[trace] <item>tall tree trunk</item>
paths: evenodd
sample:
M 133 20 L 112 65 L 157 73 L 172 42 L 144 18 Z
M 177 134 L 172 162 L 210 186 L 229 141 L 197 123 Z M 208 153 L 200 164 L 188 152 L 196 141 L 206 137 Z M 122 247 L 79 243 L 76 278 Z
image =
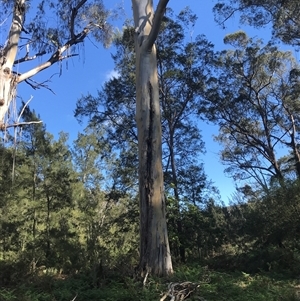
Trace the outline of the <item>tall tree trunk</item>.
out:
M 156 49 L 154 43 L 156 39 L 163 14 L 165 10 L 168 0 L 161 0 L 158 5 L 156 13 L 154 18 L 153 4 L 153 0 L 132 0 L 136 35 L 135 47 L 136 53 L 136 117 L 138 132 L 139 164 L 139 187 L 140 209 L 140 261 L 139 268 L 142 274 L 151 273 L 160 276 L 169 274 L 173 272 L 168 237 L 166 219 L 162 163 L 162 142 L 160 109 L 158 83 L 157 68 Z

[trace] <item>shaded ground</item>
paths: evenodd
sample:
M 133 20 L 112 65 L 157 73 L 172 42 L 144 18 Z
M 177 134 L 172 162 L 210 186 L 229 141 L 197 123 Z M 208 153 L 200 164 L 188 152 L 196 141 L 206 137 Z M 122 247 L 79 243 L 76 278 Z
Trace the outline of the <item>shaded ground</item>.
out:
M 46 275 L 26 278 L 15 284 L 0 288 L 0 301 L 7 301 L 14 300 L 27 301 L 97 301 L 151 301 L 160 300 L 167 291 L 171 283 L 175 283 L 192 282 L 198 288 L 185 300 L 228 301 L 293 301 L 300 300 L 300 284 L 297 279 L 292 279 L 284 274 L 266 273 L 255 274 L 251 275 L 243 272 L 236 272 L 228 273 L 211 270 L 197 266 L 183 266 L 176 269 L 177 272 L 169 279 L 157 279 L 149 277 L 144 287 L 140 281 L 135 280 L 131 277 L 113 274 L 108 277 L 101 279 L 96 285 L 89 275 L 79 274 L 72 276 L 66 277 L 55 275 Z M 170 297 L 166 297 L 165 300 L 170 300 Z

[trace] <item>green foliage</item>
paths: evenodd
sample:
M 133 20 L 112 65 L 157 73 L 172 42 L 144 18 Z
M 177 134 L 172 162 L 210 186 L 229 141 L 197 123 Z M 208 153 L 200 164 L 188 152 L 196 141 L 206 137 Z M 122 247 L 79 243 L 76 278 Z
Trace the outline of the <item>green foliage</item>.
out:
M 14 293 L 15 293 L 15 290 L 3 289 L 1 289 L 0 292 L 0 299 L 4 301 L 8 301 L 17 299 L 17 298 Z
M 205 80 L 211 72 L 206 63 L 213 57 L 212 44 L 203 36 L 196 36 L 195 41 L 187 42 L 185 35 L 195 24 L 197 18 L 190 9 L 185 9 L 176 16 L 170 8 L 164 17 L 156 43 L 158 76 L 160 89 L 160 100 L 162 112 L 162 143 L 165 190 L 168 206 L 168 230 L 171 234 L 170 238 L 172 251 L 175 257 L 185 261 L 185 249 L 189 244 L 185 223 L 187 221 L 182 214 L 186 209 L 187 203 L 192 203 L 198 206 L 204 206 L 208 199 L 217 195 L 217 193 L 207 179 L 200 157 L 204 152 L 204 144 L 202 140 L 200 128 L 194 120 L 198 115 L 198 104 Z M 123 27 L 123 32 L 116 35 L 115 40 L 116 52 L 113 56 L 116 71 L 119 75 L 107 81 L 96 96 L 88 95 L 78 100 L 75 115 L 80 119 L 88 117 L 89 128 L 93 130 L 102 129 L 102 138 L 111 150 L 116 150 L 116 159 L 112 172 L 113 186 L 121 191 L 130 192 L 135 200 L 137 192 L 137 178 L 138 167 L 137 134 L 135 118 L 136 95 L 135 76 L 134 28 L 128 23 Z
M 269 0 L 238 0 L 240 1 L 231 0 L 227 1 L 219 0 L 217 4 L 214 6 L 215 20 L 221 25 L 225 26 L 226 22 L 231 17 L 234 15 L 238 15 L 242 24 L 251 25 L 258 28 L 267 26 L 271 23 L 272 27 L 272 37 L 282 41 L 287 44 L 299 46 L 299 29 L 300 25 L 299 20 L 297 17 L 297 12 L 299 9 L 299 1 Z
M 66 144 L 66 136 L 62 134 L 56 142 L 43 127 L 35 125 L 25 132 L 17 153 L 16 175 L 13 183 L 2 181 L 3 188 L 9 192 L 13 184 L 16 189 L 6 195 L 1 204 L 1 212 L 5 212 L 1 221 L 0 300 L 71 300 L 76 296 L 76 300 L 142 300 L 157 300 L 166 292 L 169 281 L 176 282 L 191 281 L 199 286 L 191 300 L 201 297 L 212 301 L 221 296 L 225 300 L 296 300 L 295 283 L 289 280 L 298 275 L 300 264 L 299 239 L 299 181 L 285 182 L 284 186 L 275 186 L 264 196 L 252 194 L 245 188 L 243 192 L 248 192 L 248 201 L 226 207 L 217 204 L 211 199 L 202 203 L 200 199 L 183 198 L 180 214 L 183 227 L 180 238 L 175 228 L 171 227 L 170 236 L 174 245 L 180 243 L 184 245 L 187 261 L 207 263 L 208 267 L 181 265 L 176 268 L 177 272 L 170 279 L 157 279 L 149 276 L 145 286 L 132 277 L 137 261 L 138 239 L 137 230 L 138 218 L 137 198 L 115 187 L 104 189 L 103 174 L 99 172 L 106 170 L 106 178 L 110 175 L 110 165 L 114 163 L 106 155 L 108 149 L 92 130 L 80 135 L 71 152 Z M 177 216 L 177 201 L 169 196 L 168 201 L 170 225 Z M 3 149 L 4 159 L 11 154 L 12 149 Z M 76 160 L 76 171 L 72 160 Z M 11 167 L 9 161 L 2 161 Z M 192 186 L 186 189 L 198 189 Z
M 117 300 L 132 301 L 136 300 L 145 301 L 149 301 L 158 300 L 165 293 L 170 282 L 175 283 L 181 283 L 189 281 L 198 285 L 197 290 L 191 295 L 189 300 L 199 300 L 200 296 L 204 300 L 218 300 L 245 301 L 251 300 L 260 301 L 278 300 L 289 301 L 298 300 L 297 295 L 296 282 L 280 274 L 250 274 L 242 272 L 229 273 L 219 272 L 195 265 L 189 266 L 178 266 L 177 271 L 170 279 L 164 279 L 148 278 L 144 286 L 139 282 L 130 277 L 118 277 L 116 274 L 112 277 L 102 282 L 100 287 L 96 288 L 92 288 L 89 283 L 90 279 L 81 274 L 72 276 L 65 279 L 61 279 L 54 277 L 39 277 L 33 282 L 26 285 L 19 285 L 14 289 L 0 289 L 1 300 L 13 300 L 20 299 L 26 301 L 67 301 L 72 300 L 76 295 L 76 300 L 82 301 L 89 300 L 94 300 L 113 301 Z
M 69 274 L 81 270 L 87 271 L 93 279 L 93 285 L 97 285 L 99 279 L 105 276 L 106 271 L 114 267 L 124 265 L 123 270 L 131 270 L 136 261 L 131 257 L 136 251 L 137 238 L 136 203 L 125 193 L 121 194 L 116 190 L 106 190 L 103 181 L 104 177 L 100 170 L 106 170 L 106 178 L 108 182 L 111 161 L 106 158 L 107 150 L 104 144 L 96 138 L 96 133 L 89 133 L 81 134 L 75 144 L 73 153 L 67 145 L 67 134 L 61 133 L 58 140 L 54 140 L 41 124 L 33 124 L 24 129 L 14 157 L 15 162 L 14 179 L 5 177 L 5 172 L 12 170 L 12 161 L 10 157 L 13 152 L 10 148 L 2 148 L 3 169 L 2 192 L 4 197 L 1 201 L 0 212 L 2 216 L 0 223 L 0 261 L 1 265 L 0 274 L 0 283 L 4 285 L 17 283 L 20 278 L 27 274 L 38 275 L 45 274 Z M 24 120 L 39 120 L 35 113 L 28 108 L 23 113 Z M 77 166 L 76 171 L 72 162 L 76 162 Z
M 190 299 L 197 300 L 200 296 L 206 300 L 246 300 L 266 300 L 297 300 L 296 282 L 283 275 L 267 273 L 263 274 L 248 274 L 241 271 L 230 273 L 207 269 L 207 267 L 202 268 L 196 265 L 190 266 L 179 266 L 172 280 L 178 282 L 187 281 L 191 281 L 198 284 L 198 288 L 195 295 Z
M 299 218 L 299 180 L 292 182 L 286 182 L 284 187 L 274 187 L 269 193 L 262 197 L 258 198 L 249 199 L 248 202 L 234 204 L 223 209 L 226 229 L 225 232 L 226 237 L 225 242 L 217 254 L 209 259 L 210 266 L 224 269 L 225 270 L 241 270 L 252 273 L 263 270 L 268 271 L 284 271 L 293 275 L 297 275 L 299 268 Z
M 48 53 L 53 53 L 60 47 L 83 31 L 84 28 L 89 28 L 95 38 L 107 45 L 110 41 L 112 32 L 111 25 L 107 23 L 109 17 L 109 13 L 105 8 L 101 0 L 97 2 L 90 1 L 86 1 L 79 6 L 77 6 L 69 0 L 59 1 L 60 2 L 48 0 L 39 2 L 34 5 L 30 1 L 26 1 L 26 15 L 23 33 L 25 39 L 29 41 L 32 48 L 40 55 Z M 1 1 L 1 19 L 6 18 L 13 9 L 14 1 Z M 66 14 L 66 6 L 69 10 L 69 12 L 74 11 L 74 13 Z M 91 26 L 92 23 L 98 26 Z M 85 38 L 81 34 L 81 39 Z M 54 17 L 49 19 L 49 16 Z M 75 14 L 75 7 L 77 10 Z M 7 31 L 9 29 L 3 28 Z M 72 22 L 70 20 L 74 18 Z M 80 38 L 77 36 L 76 39 Z
M 215 138 L 222 146 L 221 156 L 222 162 L 228 166 L 225 171 L 236 180 L 259 186 L 262 190 L 267 191 L 272 184 L 281 185 L 283 179 L 292 179 L 300 175 L 298 167 L 299 157 L 296 140 L 298 136 L 298 116 L 299 96 L 297 71 L 299 67 L 290 51 L 281 51 L 272 43 L 263 44 L 261 40 L 249 38 L 244 32 L 239 32 L 226 36 L 224 40 L 226 44 L 232 45 L 234 49 L 216 53 L 214 60 L 210 62 L 215 71 L 213 76 L 207 81 L 206 93 L 206 99 L 201 105 L 207 118 L 219 126 L 221 132 Z M 279 151 L 288 155 L 288 159 L 281 159 L 278 155 Z M 291 79 L 291 74 L 295 74 L 295 80 Z
M 47 300 L 51 301 L 78 300 L 142 300 L 158 300 L 165 292 L 170 281 L 175 282 L 191 281 L 199 286 L 191 300 L 269 300 L 297 300 L 294 277 L 299 276 L 300 260 L 300 197 L 298 144 L 299 116 L 299 68 L 290 53 L 281 51 L 272 42 L 265 45 L 259 40 L 251 39 L 242 31 L 225 37 L 224 42 L 235 49 L 213 54 L 212 45 L 201 35 L 193 41 L 187 42 L 184 33 L 194 26 L 196 18 L 187 8 L 176 17 L 170 10 L 164 18 L 157 46 L 162 112 L 165 189 L 171 250 L 175 265 L 182 262 L 194 263 L 177 266 L 175 275 L 167 279 L 148 278 L 144 285 L 134 277 L 138 254 L 138 227 L 139 215 L 137 187 L 137 135 L 135 125 L 135 76 L 133 44 L 134 30 L 128 23 L 121 34 L 115 37 L 116 53 L 113 57 L 120 76 L 109 80 L 96 97 L 89 95 L 79 100 L 76 112 L 78 117 L 89 117 L 89 123 L 70 148 L 67 144 L 68 136 L 62 132 L 56 140 L 41 124 L 32 124 L 24 128 L 17 146 L 8 143 L 0 149 L 0 300 Z M 207 179 L 198 156 L 204 152 L 200 130 L 194 121 L 203 108 L 209 119 L 220 124 L 220 134 L 217 138 L 223 145 L 222 159 L 229 164 L 227 171 L 246 184 L 237 190 L 230 206 L 219 204 L 217 191 Z M 39 121 L 39 116 L 27 106 L 23 115 L 23 121 Z M 277 148 L 280 144 L 288 153 L 278 159 Z M 86 17 L 98 12 L 91 8 Z M 253 179 L 261 186 L 253 185 Z M 202 100 L 205 91 L 207 98 Z M 207 266 L 201 267 L 198 262 Z

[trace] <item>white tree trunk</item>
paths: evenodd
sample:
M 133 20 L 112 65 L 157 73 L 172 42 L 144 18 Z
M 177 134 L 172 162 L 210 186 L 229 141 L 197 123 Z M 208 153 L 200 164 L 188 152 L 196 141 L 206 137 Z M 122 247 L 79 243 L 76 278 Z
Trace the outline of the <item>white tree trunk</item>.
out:
M 101 30 L 105 27 L 104 24 L 98 24 L 90 22 L 79 32 L 75 34 L 75 22 L 79 10 L 82 9 L 87 0 L 82 0 L 70 10 L 70 38 L 61 46 L 56 49 L 52 54 L 49 59 L 41 63 L 35 67 L 22 74 L 13 73 L 13 67 L 15 63 L 20 63 L 33 59 L 46 53 L 43 51 L 29 58 L 27 52 L 24 58 L 16 60 L 21 32 L 23 28 L 26 10 L 26 6 L 27 0 L 14 0 L 14 8 L 10 30 L 7 37 L 7 40 L 4 46 L 0 51 L 0 130 L 13 126 L 18 126 L 13 119 L 13 124 L 9 124 L 7 120 L 5 120 L 11 103 L 15 95 L 17 84 L 30 78 L 60 61 L 73 56 L 72 54 L 65 54 L 71 47 L 84 41 L 84 40 L 91 31 L 96 28 Z M 30 43 L 29 39 L 28 46 Z
M 173 272 L 168 238 L 166 221 L 166 217 L 162 163 L 161 121 L 157 70 L 156 49 L 154 43 L 156 39 L 163 14 L 168 1 L 160 1 L 154 18 L 153 4 L 151 0 L 132 0 L 135 25 L 136 29 L 136 41 L 135 45 L 136 53 L 136 117 L 138 132 L 139 164 L 139 187 L 140 209 L 140 271 L 144 274 L 148 272 L 160 276 L 169 274 Z
M 25 12 L 25 0 L 16 0 L 15 3 L 12 21 L 6 44 L 2 50 L 0 56 L 0 128 L 3 129 L 5 128 L 5 115 L 6 115 L 11 101 L 15 92 L 17 83 L 17 76 L 13 74 L 12 70 L 13 66 L 17 53 L 18 49 L 18 45 L 23 24 L 24 20 Z

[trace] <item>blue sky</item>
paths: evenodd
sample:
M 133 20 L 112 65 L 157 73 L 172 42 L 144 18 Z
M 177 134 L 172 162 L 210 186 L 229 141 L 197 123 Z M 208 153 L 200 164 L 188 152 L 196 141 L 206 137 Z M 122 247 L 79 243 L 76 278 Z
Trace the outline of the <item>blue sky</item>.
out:
M 25 83 L 21 83 L 18 88 L 18 95 L 26 102 L 32 95 L 33 97 L 30 106 L 40 114 L 41 118 L 47 126 L 47 130 L 56 136 L 61 130 L 70 134 L 70 141 L 76 139 L 78 132 L 82 131 L 84 127 L 79 125 L 73 115 L 77 99 L 82 95 L 89 93 L 95 94 L 100 87 L 112 74 L 114 65 L 110 54 L 114 52 L 113 48 L 105 49 L 99 44 L 95 46 L 88 39 L 82 46 L 78 48 L 80 56 L 72 58 L 67 61 L 63 61 L 61 65 L 57 64 L 34 77 L 37 82 L 41 82 L 47 80 L 50 76 L 54 75 L 48 85 L 55 92 L 55 96 L 47 89 L 33 90 Z M 198 17 L 193 36 L 200 34 L 205 34 L 208 40 L 212 41 L 216 49 L 224 49 L 223 39 L 226 34 L 242 29 L 246 31 L 250 36 L 259 35 L 267 41 L 269 37 L 269 30 L 264 30 L 256 31 L 250 28 L 241 27 L 236 17 L 227 22 L 227 29 L 220 28 L 214 21 L 212 8 L 216 1 L 184 0 L 186 1 L 174 0 L 170 0 L 169 5 L 176 13 L 188 5 Z M 234 184 L 232 180 L 224 175 L 223 171 L 225 167 L 220 163 L 218 153 L 220 149 L 219 145 L 213 141 L 213 135 L 216 134 L 218 129 L 214 126 L 201 123 L 202 135 L 206 145 L 206 154 L 201 157 L 205 165 L 205 172 L 215 185 L 220 191 L 223 201 L 227 202 L 229 198 L 234 191 Z M 105 0 L 104 2 L 108 8 L 115 8 L 119 3 L 125 7 L 123 19 L 128 19 L 132 17 L 130 0 L 116 1 L 112 1 Z M 122 19 L 116 22 L 116 26 L 122 26 Z M 37 64 L 43 60 L 39 59 L 33 64 Z M 155 7 L 158 1 L 154 1 Z M 62 69 L 62 73 L 59 77 L 59 75 Z M 43 59 L 47 59 L 46 55 Z

